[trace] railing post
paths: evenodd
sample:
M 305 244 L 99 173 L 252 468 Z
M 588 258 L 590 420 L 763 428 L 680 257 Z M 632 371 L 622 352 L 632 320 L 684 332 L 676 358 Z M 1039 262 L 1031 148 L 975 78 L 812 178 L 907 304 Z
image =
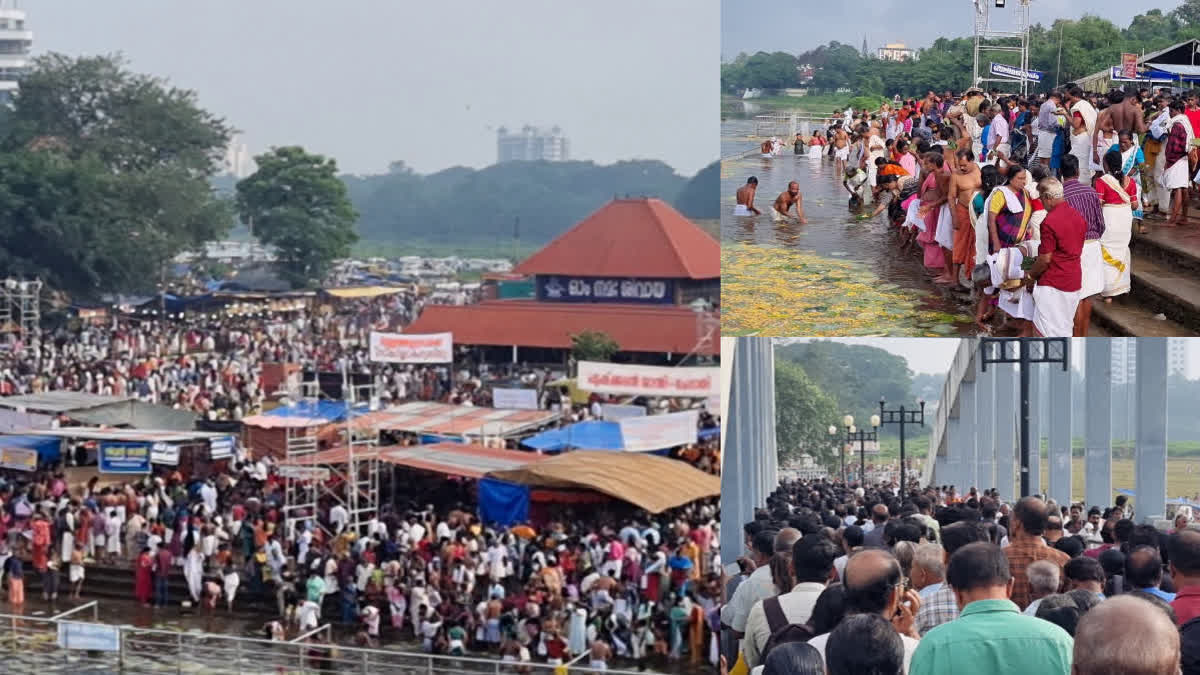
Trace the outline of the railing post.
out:
M 434 671 L 433 662 L 433 656 L 427 656 L 427 675 L 433 675 Z
M 235 662 L 237 671 L 239 674 L 243 671 L 241 669 L 242 653 L 241 647 L 242 643 L 240 639 L 235 641 Z
M 363 675 L 370 675 L 369 662 L 369 652 L 365 650 L 362 653 L 362 671 Z
M 176 669 L 177 675 L 182 675 L 183 653 L 183 633 L 179 632 L 177 635 L 177 655 L 176 659 L 177 667 Z
M 124 672 L 125 660 L 125 642 L 126 632 L 123 627 L 118 627 L 118 668 L 119 672 Z

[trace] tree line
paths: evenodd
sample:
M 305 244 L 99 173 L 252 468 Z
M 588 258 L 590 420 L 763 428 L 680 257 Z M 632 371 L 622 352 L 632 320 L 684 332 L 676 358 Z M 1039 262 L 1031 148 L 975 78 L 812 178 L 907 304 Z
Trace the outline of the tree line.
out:
M 722 91 L 733 94 L 748 88 L 775 89 L 807 87 L 818 92 L 831 92 L 844 87 L 861 94 L 916 96 L 928 91 L 963 90 L 971 85 L 973 61 L 973 37 L 941 37 L 919 52 L 919 59 L 896 62 L 865 56 L 854 46 L 833 41 L 796 55 L 785 52 L 741 54 L 721 67 Z M 1157 8 L 1135 16 L 1128 26 L 1122 29 L 1109 20 L 1089 14 L 1077 20 L 1059 19 L 1048 25 L 1036 24 L 1030 27 L 1030 68 L 1046 73 L 1037 89 L 1043 90 L 1119 65 L 1121 53 L 1147 53 L 1193 38 L 1200 38 L 1200 0 L 1189 0 L 1167 13 Z M 989 60 L 1019 66 L 1017 54 L 1000 52 L 988 55 Z M 814 70 L 811 82 L 802 82 L 799 66 L 810 65 Z

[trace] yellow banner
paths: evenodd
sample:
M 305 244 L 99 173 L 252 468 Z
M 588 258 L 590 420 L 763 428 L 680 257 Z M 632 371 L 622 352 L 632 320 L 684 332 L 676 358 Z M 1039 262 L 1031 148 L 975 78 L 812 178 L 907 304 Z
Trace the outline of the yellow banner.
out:
M 38 452 L 35 450 L 25 448 L 5 447 L 0 447 L 0 467 L 25 471 L 34 471 L 37 467 Z

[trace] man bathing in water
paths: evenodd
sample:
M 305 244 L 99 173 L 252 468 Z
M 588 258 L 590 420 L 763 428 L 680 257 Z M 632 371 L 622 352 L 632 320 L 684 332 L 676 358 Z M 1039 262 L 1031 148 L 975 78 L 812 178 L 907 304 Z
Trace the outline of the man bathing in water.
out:
M 746 184 L 737 190 L 736 195 L 736 204 L 734 212 L 734 216 L 740 216 L 761 215 L 761 213 L 754 205 L 754 198 L 756 193 L 758 182 L 757 178 L 753 176 L 748 179 Z
M 772 216 L 776 222 L 790 222 L 794 220 L 802 224 L 807 224 L 802 205 L 802 196 L 800 192 L 798 182 L 793 181 L 788 184 L 788 190 L 780 194 L 775 201 L 772 210 Z M 788 215 L 793 205 L 795 206 L 796 216 Z
M 844 175 L 849 157 L 849 151 L 850 139 L 844 127 L 838 127 L 834 133 L 833 141 L 835 162 L 835 175 Z
M 774 145 L 772 140 L 768 139 L 768 140 L 763 141 L 760 147 L 762 155 L 762 157 L 768 159 L 772 157 L 774 153 Z

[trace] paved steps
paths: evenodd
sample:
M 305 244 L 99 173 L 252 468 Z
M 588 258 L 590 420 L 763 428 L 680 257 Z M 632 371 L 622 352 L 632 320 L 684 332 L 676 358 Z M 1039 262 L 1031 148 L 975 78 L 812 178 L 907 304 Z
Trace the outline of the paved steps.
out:
M 1106 336 L 1189 337 L 1200 336 L 1200 219 L 1189 219 L 1189 223 L 1178 227 L 1164 227 L 1157 221 L 1146 221 L 1148 233 L 1132 235 L 1131 292 L 1117 297 L 1109 304 L 1098 298 L 1093 304 L 1093 322 Z

